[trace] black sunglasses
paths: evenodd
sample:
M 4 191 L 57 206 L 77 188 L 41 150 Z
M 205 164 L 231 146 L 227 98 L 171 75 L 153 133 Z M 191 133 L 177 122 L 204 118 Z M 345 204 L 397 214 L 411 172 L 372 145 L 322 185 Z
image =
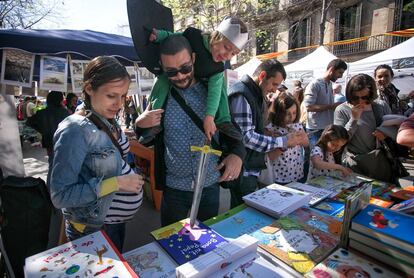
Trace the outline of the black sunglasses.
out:
M 362 100 L 370 100 L 370 96 L 352 96 L 351 99 L 352 101 L 356 101 L 361 99 Z
M 172 77 L 176 76 L 179 73 L 183 74 L 187 74 L 191 72 L 193 69 L 193 65 L 191 64 L 189 65 L 185 65 L 178 69 L 169 69 L 165 71 L 166 76 L 171 78 Z

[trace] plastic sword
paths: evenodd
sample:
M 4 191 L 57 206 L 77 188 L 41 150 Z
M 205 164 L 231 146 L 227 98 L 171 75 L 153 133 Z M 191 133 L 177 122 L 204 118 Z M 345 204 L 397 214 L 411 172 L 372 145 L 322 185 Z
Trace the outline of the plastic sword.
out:
M 207 173 L 207 167 L 209 158 L 211 154 L 215 155 L 220 156 L 222 152 L 214 149 L 212 149 L 210 145 L 205 145 L 201 147 L 197 146 L 191 146 L 191 151 L 195 152 L 197 151 L 201 152 L 200 157 L 196 179 L 196 180 L 193 184 L 194 191 L 192 204 L 190 214 L 190 226 L 192 229 L 195 224 L 199 208 L 202 192 L 204 185 Z

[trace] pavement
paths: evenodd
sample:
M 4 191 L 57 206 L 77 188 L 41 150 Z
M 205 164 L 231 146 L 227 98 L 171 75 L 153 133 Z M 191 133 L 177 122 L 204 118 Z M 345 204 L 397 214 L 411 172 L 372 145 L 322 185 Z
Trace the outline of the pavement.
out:
M 151 242 L 154 240 L 151 235 L 150 232 L 156 229 L 160 228 L 160 213 L 155 208 L 150 198 L 145 197 L 142 206 L 135 216 L 132 221 L 127 224 L 126 233 L 126 237 L 124 247 L 124 252 L 131 250 Z M 34 147 L 27 143 L 24 143 L 23 148 L 23 158 L 26 175 L 29 176 L 40 177 L 46 181 L 48 166 L 48 160 L 45 149 L 44 149 L 39 146 Z M 404 187 L 414 184 L 414 160 L 409 160 L 404 164 L 411 176 L 400 180 L 401 186 Z M 228 189 L 221 188 L 220 197 L 220 204 L 219 213 L 223 213 L 229 209 L 230 199 L 230 194 Z

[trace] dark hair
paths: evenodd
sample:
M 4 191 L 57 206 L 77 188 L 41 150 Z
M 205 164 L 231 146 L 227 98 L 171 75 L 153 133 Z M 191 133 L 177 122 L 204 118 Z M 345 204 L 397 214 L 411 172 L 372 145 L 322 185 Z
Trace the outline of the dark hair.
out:
M 85 106 L 88 109 L 90 109 L 90 96 L 86 93 L 85 88 L 90 84 L 93 90 L 97 90 L 101 86 L 108 83 L 121 80 L 126 78 L 130 81 L 130 77 L 126 69 L 116 58 L 108 56 L 98 56 L 89 62 L 85 70 L 83 78 L 83 91 Z
M 191 46 L 187 39 L 182 35 L 176 35 L 178 34 L 174 35 L 171 35 L 161 42 L 160 47 L 160 54 L 163 55 L 174 55 L 183 50 L 184 49 L 186 49 L 191 56 L 192 52 L 193 52 Z
M 302 87 L 302 82 L 299 80 L 294 80 L 293 82 L 293 86 L 298 87 Z
M 304 97 L 304 89 L 301 87 L 295 87 L 293 91 L 292 90 L 292 94 L 294 97 L 296 93 L 298 95 L 298 99 L 297 99 L 300 105 L 303 101 Z
M 383 64 L 378 66 L 377 66 L 375 70 L 374 71 L 374 77 L 376 77 L 377 71 L 381 69 L 387 69 L 390 73 L 392 78 L 393 76 L 394 78 L 394 73 L 392 69 L 389 65 L 385 64 Z
M 266 79 L 268 79 L 276 76 L 277 72 L 281 72 L 283 79 L 286 79 L 286 72 L 283 65 L 278 61 L 275 59 L 270 59 L 264 61 L 258 66 L 253 74 L 254 77 L 257 77 L 262 71 L 266 72 Z
M 341 69 L 346 70 L 347 68 L 347 64 L 341 59 L 335 59 L 333 60 L 328 64 L 327 69 L 328 71 L 330 68 L 334 68 L 332 69 L 335 70 Z
M 68 93 L 66 96 L 66 100 L 67 104 L 70 103 L 73 98 L 77 98 L 76 94 L 72 93 Z
M 63 95 L 63 93 L 59 91 L 53 91 L 49 92 L 46 99 L 47 103 L 48 108 L 49 107 L 53 106 L 57 107 L 61 106 L 61 103 L 64 98 Z
M 292 107 L 294 105 L 296 105 L 296 117 L 293 122 L 296 123 L 299 121 L 300 115 L 300 108 L 299 104 L 296 100 L 291 94 L 287 93 L 280 93 L 274 100 L 271 104 L 269 111 L 269 114 L 268 119 L 273 125 L 281 127 L 286 127 L 286 123 L 284 121 L 286 115 L 286 111 Z
M 377 90 L 375 80 L 370 76 L 366 74 L 357 74 L 351 78 L 347 84 L 346 89 L 346 98 L 348 102 L 351 102 L 354 92 L 355 92 L 368 88 L 370 93 L 369 96 L 369 101 L 370 103 L 374 101 L 377 97 Z
M 343 126 L 330 124 L 323 131 L 320 138 L 319 139 L 316 144 L 318 146 L 323 150 L 324 154 L 324 158 L 326 158 L 327 146 L 328 142 L 329 142 L 342 139 L 347 141 L 349 140 L 349 136 L 348 132 Z

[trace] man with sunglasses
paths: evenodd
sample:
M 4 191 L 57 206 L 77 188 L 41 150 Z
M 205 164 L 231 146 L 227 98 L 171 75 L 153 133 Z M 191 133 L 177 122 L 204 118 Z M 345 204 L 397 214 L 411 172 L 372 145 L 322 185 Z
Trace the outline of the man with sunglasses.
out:
M 182 98 L 187 106 L 192 109 L 201 120 L 205 114 L 207 103 L 207 88 L 194 77 L 194 63 L 196 58 L 186 38 L 180 35 L 173 35 L 164 40 L 160 45 L 161 63 L 164 74 L 158 78 L 165 78 L 169 85 L 169 94 L 162 108 L 155 112 L 148 109 L 136 121 L 138 138 L 150 128 L 161 125 L 161 130 L 155 137 L 153 141 L 155 146 L 156 184 L 159 190 L 163 190 L 163 197 L 161 205 L 161 225 L 165 226 L 183 219 L 187 217 L 192 204 L 193 194 L 193 185 L 196 178 L 199 160 L 199 153 L 190 151 L 190 146 L 201 146 L 205 144 L 205 137 L 203 132 L 179 104 L 177 94 Z M 214 140 L 212 147 L 221 149 L 226 156 L 220 161 L 218 156 L 211 155 L 207 164 L 208 170 L 200 203 L 197 220 L 203 221 L 218 214 L 219 202 L 219 182 L 234 180 L 239 176 L 245 152 L 242 141 L 220 133 L 213 136 Z M 219 142 L 220 146 L 215 145 L 214 142 Z

